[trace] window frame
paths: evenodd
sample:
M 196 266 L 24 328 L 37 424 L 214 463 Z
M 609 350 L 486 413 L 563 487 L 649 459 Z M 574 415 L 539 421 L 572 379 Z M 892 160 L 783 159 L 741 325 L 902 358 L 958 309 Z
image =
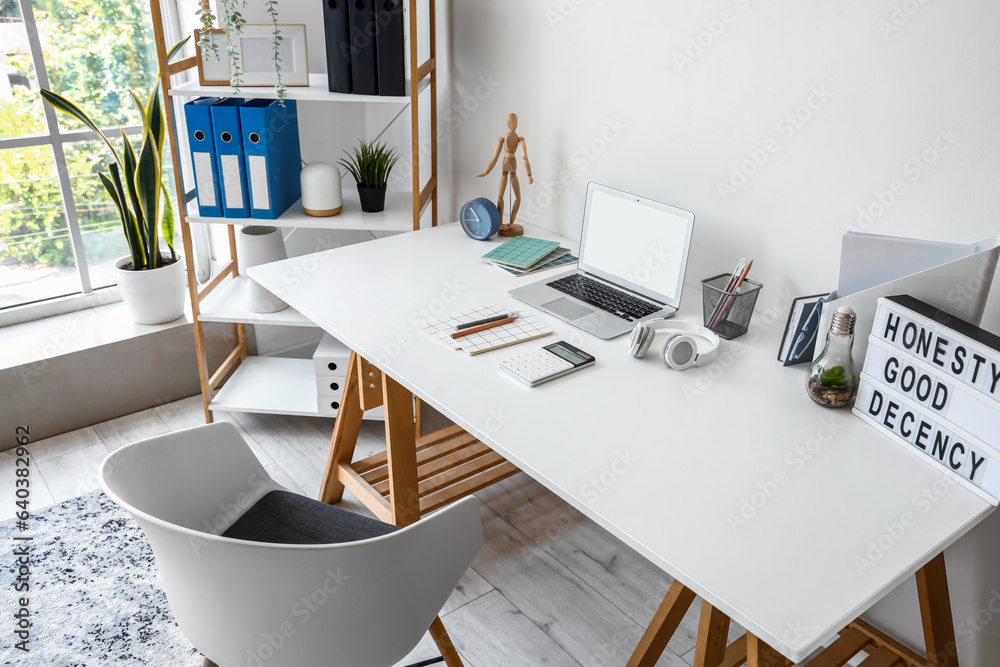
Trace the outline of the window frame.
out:
M 0 152 L 4 149 L 47 145 L 51 147 L 64 213 L 81 290 L 70 294 L 56 296 L 0 308 L 0 327 L 34 320 L 122 300 L 115 285 L 95 288 L 92 284 L 65 152 L 65 145 L 85 141 L 99 141 L 97 133 L 90 130 L 63 131 L 59 126 L 57 112 L 51 105 L 43 103 L 46 134 L 6 138 L 0 138 Z M 29 44 L 31 60 L 39 88 L 51 89 L 34 14 L 32 0 L 17 0 Z M 176 5 L 172 1 L 164 3 L 163 27 L 168 36 L 176 35 L 180 31 Z M 130 125 L 122 128 L 129 136 L 142 135 L 143 125 Z M 107 132 L 117 131 L 117 127 L 101 128 Z

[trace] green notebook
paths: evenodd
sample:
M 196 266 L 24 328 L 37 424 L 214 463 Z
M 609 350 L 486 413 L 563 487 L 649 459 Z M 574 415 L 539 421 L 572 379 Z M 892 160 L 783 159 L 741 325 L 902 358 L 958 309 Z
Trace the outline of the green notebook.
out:
M 541 261 L 532 266 L 525 269 L 501 264 L 496 264 L 497 267 L 516 276 L 521 276 L 528 275 L 543 271 L 568 265 L 577 262 L 578 258 L 570 253 L 569 249 L 563 248 L 559 248 L 551 253 Z
M 530 267 L 548 255 L 560 245 L 558 241 L 548 241 L 522 236 L 518 236 L 483 255 L 483 259 L 490 262 L 524 268 Z

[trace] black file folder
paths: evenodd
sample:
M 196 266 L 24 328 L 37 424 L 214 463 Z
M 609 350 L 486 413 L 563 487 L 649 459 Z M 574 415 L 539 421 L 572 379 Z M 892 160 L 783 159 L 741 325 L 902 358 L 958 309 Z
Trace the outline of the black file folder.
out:
M 348 7 L 350 21 L 352 88 L 354 94 L 379 95 L 378 84 L 376 38 L 377 31 L 376 20 L 376 8 L 374 0 L 349 0 Z
M 351 50 L 350 25 L 348 10 L 349 0 L 323 0 L 324 6 L 324 25 L 326 41 L 326 51 L 329 88 L 330 92 L 345 93 L 352 93 Z
M 404 0 L 384 0 L 377 10 L 377 30 L 376 43 L 377 47 L 378 93 L 384 96 L 405 96 L 405 57 Z

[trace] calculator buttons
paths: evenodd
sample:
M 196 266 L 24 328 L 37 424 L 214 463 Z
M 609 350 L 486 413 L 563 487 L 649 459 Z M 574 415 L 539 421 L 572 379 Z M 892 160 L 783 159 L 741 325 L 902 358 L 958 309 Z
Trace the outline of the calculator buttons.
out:
M 500 362 L 501 368 L 530 385 L 534 385 L 559 376 L 573 370 L 575 365 L 544 348 L 540 349 L 525 353 Z

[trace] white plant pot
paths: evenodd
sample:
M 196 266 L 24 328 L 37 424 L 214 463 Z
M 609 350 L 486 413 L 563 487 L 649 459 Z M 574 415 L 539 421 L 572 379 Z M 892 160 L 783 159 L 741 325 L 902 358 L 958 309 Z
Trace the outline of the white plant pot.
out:
M 343 206 L 341 174 L 335 165 L 323 162 L 316 162 L 303 167 L 300 174 L 301 184 L 301 199 L 304 212 L 308 215 L 318 217 L 327 217 L 341 214 Z
M 281 232 L 277 227 L 254 225 L 242 227 L 238 236 L 239 269 L 244 275 L 249 268 L 285 259 L 287 255 Z M 271 313 L 280 311 L 288 307 L 286 303 L 248 276 L 246 295 L 246 304 L 249 311 L 257 313 Z
M 184 296 L 187 287 L 185 263 L 179 255 L 176 262 L 156 269 L 136 271 L 121 268 L 132 263 L 131 256 L 126 256 L 115 263 L 119 291 L 134 321 L 139 324 L 160 324 L 176 320 L 184 314 L 185 301 Z

